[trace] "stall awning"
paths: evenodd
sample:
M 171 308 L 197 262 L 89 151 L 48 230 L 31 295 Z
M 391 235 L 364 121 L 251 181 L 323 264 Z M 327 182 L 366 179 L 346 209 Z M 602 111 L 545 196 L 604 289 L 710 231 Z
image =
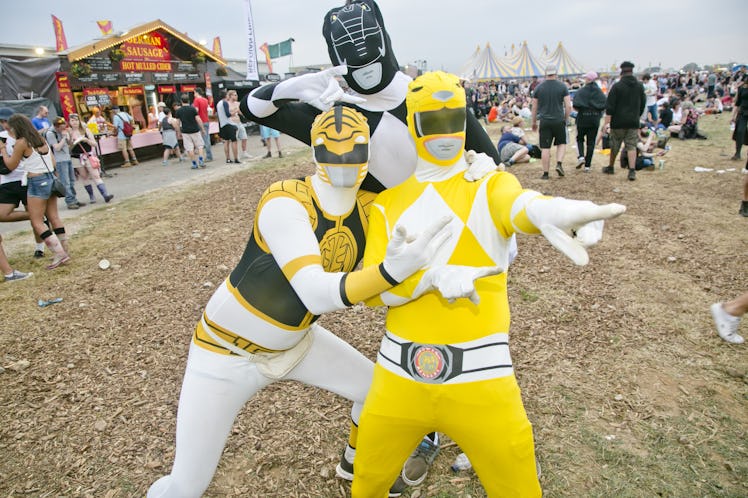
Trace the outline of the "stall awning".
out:
M 211 60 L 217 63 L 225 66 L 227 63 L 223 58 L 162 21 L 158 19 L 157 20 L 134 27 L 120 34 L 98 39 L 90 43 L 60 52 L 61 55 L 65 55 L 71 63 L 79 60 L 87 58 L 121 44 L 132 38 L 146 34 L 156 30 L 162 30 L 200 53 L 204 54 L 207 60 Z

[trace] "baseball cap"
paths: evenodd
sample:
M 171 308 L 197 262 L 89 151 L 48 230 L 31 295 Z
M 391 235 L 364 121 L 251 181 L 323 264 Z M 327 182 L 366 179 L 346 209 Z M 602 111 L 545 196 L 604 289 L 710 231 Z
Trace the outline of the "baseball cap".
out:
M 594 81 L 598 79 L 598 74 L 594 71 L 589 71 L 584 75 L 584 79 L 589 82 Z
M 14 110 L 8 107 L 4 107 L 0 108 L 0 120 L 7 121 L 8 121 L 9 117 L 13 115 L 15 112 Z
M 557 73 L 557 69 L 555 65 L 551 64 L 550 64 L 546 66 L 545 74 L 548 75 L 556 75 Z
M 157 103 L 157 107 L 167 107 L 165 103 L 162 101 L 161 101 Z
M 632 69 L 636 66 L 631 62 L 629 61 L 625 61 L 621 63 L 620 68 L 622 70 L 627 70 Z

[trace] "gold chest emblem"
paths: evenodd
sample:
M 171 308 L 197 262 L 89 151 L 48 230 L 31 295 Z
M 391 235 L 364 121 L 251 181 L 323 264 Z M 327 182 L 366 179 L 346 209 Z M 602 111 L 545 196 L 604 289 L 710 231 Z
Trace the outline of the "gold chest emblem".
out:
M 345 226 L 339 225 L 325 233 L 320 242 L 320 250 L 323 268 L 328 272 L 345 272 L 353 270 L 358 250 L 355 239 L 351 231 Z

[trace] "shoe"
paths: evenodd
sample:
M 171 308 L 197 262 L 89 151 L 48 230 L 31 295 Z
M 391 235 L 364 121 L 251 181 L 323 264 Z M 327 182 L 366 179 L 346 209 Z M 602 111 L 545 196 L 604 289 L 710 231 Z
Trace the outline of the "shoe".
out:
M 265 156 L 264 157 L 264 158 L 268 158 L 272 157 L 272 156 L 271 152 L 267 152 Z
M 200 162 L 199 165 L 200 168 L 206 168 L 206 166 L 204 162 Z
M 132 160 L 134 161 L 131 161 L 131 164 L 134 166 L 138 165 L 140 163 L 136 160 Z
M 345 452 L 342 453 L 340 462 L 336 467 L 336 475 L 341 478 L 349 481 L 353 481 L 354 471 L 354 464 L 348 461 L 345 457 Z M 407 485 L 399 475 L 395 482 L 391 487 L 389 491 L 388 497 L 393 498 L 399 497 L 407 489 Z
M 237 159 L 236 159 L 232 162 L 235 164 L 242 164 L 240 163 L 242 162 Z
M 557 164 L 555 169 L 559 177 L 564 177 L 565 175 L 564 169 L 563 168 L 561 164 Z
M 748 201 L 741 201 L 741 206 L 738 213 L 744 217 L 748 217 Z
M 56 255 L 52 261 L 52 263 L 47 266 L 46 269 L 48 270 L 52 270 L 60 266 L 61 265 L 66 264 L 72 259 L 66 253 L 62 256 Z
M 602 168 L 602 173 L 611 175 L 615 174 L 615 170 L 613 166 L 607 166 Z
M 79 201 L 76 201 L 77 205 L 80 207 L 86 206 L 87 204 L 87 203 Z
M 583 172 L 585 173 L 589 173 L 591 172 L 591 168 L 589 167 L 584 167 L 584 168 Z
M 196 170 L 194 169 L 198 169 L 198 165 L 197 164 L 193 164 L 191 167 L 191 169 Z
M 34 275 L 33 274 L 32 272 L 27 273 L 21 272 L 17 270 L 13 270 L 12 274 L 9 276 L 5 276 L 5 281 L 17 281 L 26 279 Z
M 227 164 L 231 164 L 234 162 L 230 159 L 227 159 L 226 162 Z
M 738 334 L 738 328 L 740 321 L 740 317 L 736 317 L 726 312 L 723 307 L 722 303 L 713 303 L 710 308 L 718 334 L 725 341 L 735 344 L 741 344 L 744 342 L 744 338 Z
M 402 478 L 405 483 L 410 486 L 416 486 L 422 483 L 425 479 L 429 469 L 439 452 L 439 445 L 434 443 L 428 438 L 423 438 L 406 462 L 401 473 Z
M 576 169 L 581 169 L 584 164 L 585 160 L 586 159 L 582 156 L 580 156 L 579 158 L 578 156 L 578 161 L 576 167 Z
M 67 206 L 68 209 L 75 210 L 80 208 L 80 207 L 76 202 L 75 204 L 71 204 Z
M 628 180 L 631 181 L 635 181 L 636 179 L 636 171 L 633 169 L 629 169 L 628 176 Z
M 179 163 L 185 162 L 185 159 L 183 157 L 179 157 L 178 160 Z
M 44 256 L 44 251 L 38 249 L 34 251 L 33 257 L 37 259 L 43 258 Z
M 89 200 L 89 204 L 94 204 L 96 203 L 96 199 L 94 198 L 93 198 Z
M 113 194 L 109 194 L 109 195 L 104 196 L 105 203 L 108 203 L 112 200 L 114 196 Z
M 126 162 L 120 167 L 124 168 L 128 168 L 133 166 L 134 165 L 129 162 Z
M 162 166 L 168 166 L 168 161 L 164 160 L 162 162 Z
M 278 152 L 278 157 L 281 158 L 283 157 L 283 155 L 281 151 Z
M 541 180 L 549 180 L 549 174 L 548 172 L 544 172 L 541 177 Z
M 241 155 L 242 159 L 251 159 L 251 158 L 250 154 L 246 151 L 243 151 Z
M 733 161 L 737 161 L 741 160 L 741 159 L 740 155 L 736 154 L 729 159 Z

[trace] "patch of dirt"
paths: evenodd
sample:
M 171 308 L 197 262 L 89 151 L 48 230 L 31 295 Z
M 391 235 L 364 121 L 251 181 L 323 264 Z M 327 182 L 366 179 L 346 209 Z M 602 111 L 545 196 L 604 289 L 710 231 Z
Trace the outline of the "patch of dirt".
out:
M 702 118 L 709 141 L 672 141 L 664 171 L 641 171 L 636 182 L 628 182 L 620 169 L 611 177 L 599 173 L 607 158 L 597 154 L 591 175 L 574 169 L 574 148 L 567 151 L 566 178 L 541 182 L 539 162 L 512 168 L 524 186 L 555 195 L 628 205 L 627 214 L 607 224 L 604 241 L 592 249 L 590 265 L 576 268 L 541 237 L 519 237 L 519 255 L 509 271 L 509 295 L 512 314 L 511 348 L 526 407 L 535 429 L 537 456 L 543 470 L 541 482 L 546 496 L 748 496 L 748 393 L 746 348 L 723 343 L 714 332 L 708 305 L 747 291 L 748 221 L 736 215 L 740 198 L 740 172 L 694 173 L 694 165 L 719 169 L 743 167 L 729 160 L 728 116 Z M 191 332 L 214 288 L 229 274 L 245 247 L 259 195 L 274 180 L 313 173 L 306 151 L 284 159 L 280 168 L 247 171 L 198 187 L 189 186 L 120 203 L 116 209 L 101 211 L 72 238 L 73 264 L 47 273 L 42 263 L 11 254 L 14 265 L 37 273 L 32 280 L 1 285 L 0 372 L 0 494 L 9 497 L 32 496 L 119 497 L 143 496 L 151 483 L 169 471 L 173 459 L 176 410 Z M 247 404 L 237 418 L 207 496 L 348 497 L 350 486 L 334 477 L 334 468 L 347 437 L 350 403 L 332 394 L 286 381 L 267 388 Z M 374 360 L 383 328 L 384 310 L 356 307 L 322 317 L 322 324 Z M 448 468 L 460 449 L 451 444 L 442 451 L 425 483 L 408 496 L 486 496 L 472 471 L 453 474 Z M 36 300 L 62 296 L 63 302 L 40 309 Z M 113 263 L 109 271 L 97 269 L 101 257 Z M 498 126 L 488 129 L 497 138 Z

